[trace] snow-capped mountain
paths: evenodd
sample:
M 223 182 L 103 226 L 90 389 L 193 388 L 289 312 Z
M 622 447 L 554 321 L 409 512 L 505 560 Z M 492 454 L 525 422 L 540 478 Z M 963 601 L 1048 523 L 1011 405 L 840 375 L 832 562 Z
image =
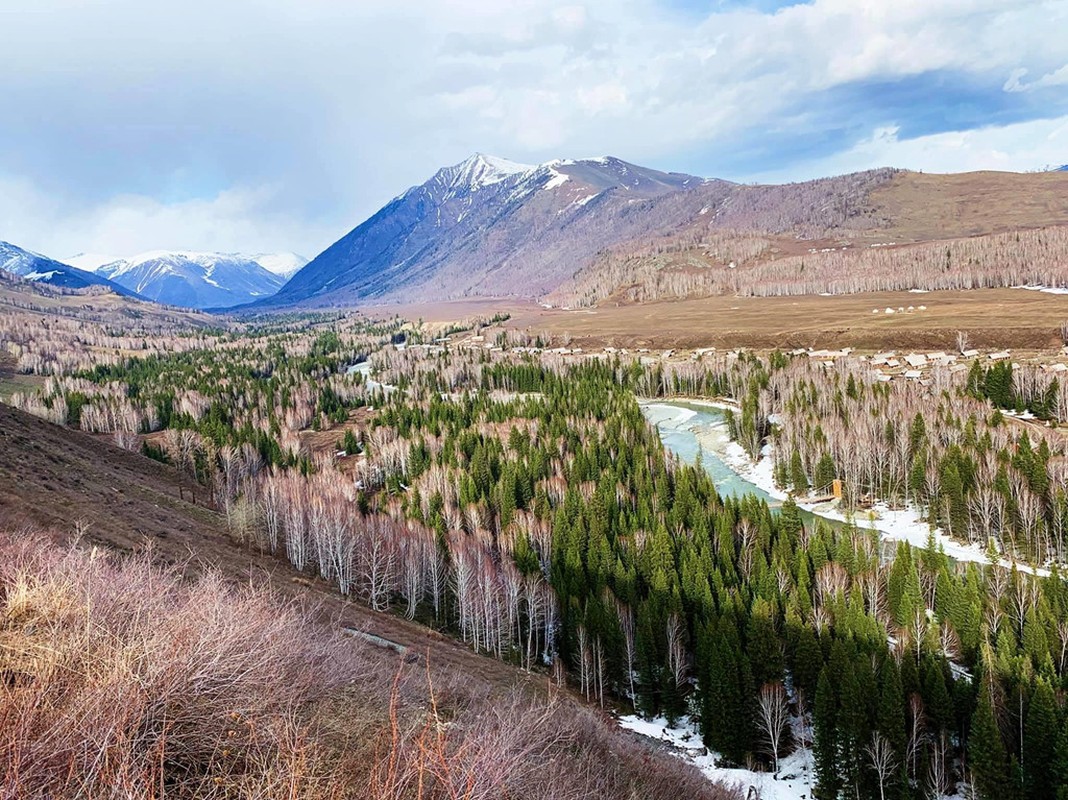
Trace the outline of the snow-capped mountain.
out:
M 477 153 L 461 163 L 438 170 L 428 181 L 403 193 L 306 265 L 274 297 L 256 305 L 341 304 L 372 298 L 433 300 L 469 295 L 507 295 L 536 296 L 562 283 L 583 262 L 608 246 L 665 227 L 678 204 L 657 204 L 658 200 L 725 183 L 645 168 L 610 157 L 580 160 L 558 160 L 535 166 Z M 685 204 L 695 214 L 701 204 L 696 200 Z
M 134 296 L 134 292 L 103 277 L 31 251 L 26 250 L 9 243 L 0 241 L 0 270 L 12 273 L 28 280 L 64 288 L 81 289 L 93 286 L 105 287 L 125 296 Z
M 269 271 L 250 257 L 234 254 L 169 251 L 151 251 L 131 258 L 118 260 L 97 268 L 99 274 L 154 301 L 193 308 L 224 308 L 247 303 L 273 295 L 284 282 L 283 278 Z
M 64 262 L 83 270 L 93 272 L 97 271 L 101 267 L 119 260 L 120 256 L 95 253 L 85 253 L 83 252 L 64 259 Z
M 293 252 L 281 252 L 277 253 L 266 253 L 249 256 L 249 258 L 257 263 L 265 269 L 288 280 L 309 262 L 308 258 Z

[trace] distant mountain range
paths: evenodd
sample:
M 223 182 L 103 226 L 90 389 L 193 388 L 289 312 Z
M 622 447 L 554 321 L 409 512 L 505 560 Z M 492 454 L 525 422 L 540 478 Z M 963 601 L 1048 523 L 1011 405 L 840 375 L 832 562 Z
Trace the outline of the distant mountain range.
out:
M 296 267 L 301 257 L 290 254 L 253 257 L 233 254 L 190 252 L 153 251 L 130 258 L 117 260 L 97 267 L 97 273 L 153 301 L 192 308 L 226 308 L 247 303 L 273 295 L 286 282 L 283 276 L 267 269 L 257 258 L 265 259 L 276 270 L 287 270 Z
M 534 167 L 479 153 L 458 164 L 438 170 L 427 182 L 406 191 L 315 258 L 274 295 L 255 306 L 336 305 L 384 301 L 431 301 L 470 296 L 541 297 L 562 285 L 603 251 L 631 241 L 710 228 L 791 231 L 806 235 L 848 222 L 852 227 L 869 227 L 879 222 L 860 201 L 871 188 L 892 177 L 892 169 L 791 186 L 753 187 L 642 167 L 611 157 L 551 161 Z M 820 209 L 818 224 L 812 224 L 813 207 Z
M 104 287 L 126 296 L 136 296 L 136 292 L 111 281 L 107 278 L 16 246 L 0 240 L 0 269 L 32 281 L 62 288 L 83 289 L 94 286 Z
M 249 303 L 273 295 L 288 278 L 307 263 L 307 259 L 294 253 L 268 253 L 249 256 L 229 253 L 154 251 L 127 258 L 82 252 L 62 262 L 0 241 L 0 268 L 24 278 L 65 288 L 80 289 L 92 286 L 108 287 L 119 293 L 169 305 L 200 309 L 230 307 Z
M 293 252 L 282 252 L 278 253 L 262 253 L 249 256 L 249 258 L 257 263 L 265 269 L 288 280 L 309 262 L 308 258 Z
M 887 168 L 785 185 L 746 185 L 641 167 L 613 157 L 554 161 L 532 166 L 478 153 L 458 164 L 438 170 L 429 180 L 402 193 L 307 264 L 275 295 L 251 305 L 255 309 L 403 302 L 431 302 L 467 297 L 533 298 L 563 305 L 609 298 L 660 297 L 695 291 L 686 285 L 694 277 L 723 291 L 743 292 L 745 268 L 776 261 L 872 247 L 885 247 L 1068 223 L 1068 199 L 1057 177 L 993 172 L 935 176 Z M 712 282 L 708 281 L 709 270 L 728 270 Z

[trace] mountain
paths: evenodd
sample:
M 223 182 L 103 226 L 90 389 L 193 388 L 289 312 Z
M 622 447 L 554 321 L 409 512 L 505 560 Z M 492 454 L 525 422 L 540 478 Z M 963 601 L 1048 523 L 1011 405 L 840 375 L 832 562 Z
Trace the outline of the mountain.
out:
M 104 287 L 126 296 L 136 296 L 136 293 L 103 277 L 33 252 L 25 250 L 7 242 L 0 241 L 0 269 L 29 280 L 58 287 L 72 289 L 82 289 L 94 286 Z
M 121 259 L 100 267 L 97 273 L 147 298 L 162 303 L 193 308 L 225 308 L 248 303 L 274 294 L 285 283 L 283 278 L 267 270 L 251 257 L 233 254 L 159 251 L 152 251 L 127 259 Z
M 782 185 L 746 185 L 645 168 L 611 157 L 551 161 L 534 167 L 478 153 L 460 164 L 440 169 L 429 180 L 406 191 L 309 262 L 277 294 L 253 307 L 334 306 L 398 302 L 432 302 L 473 296 L 530 298 L 570 306 L 615 298 L 621 302 L 709 293 L 802 292 L 817 260 L 829 278 L 818 291 L 844 292 L 851 286 L 870 286 L 874 261 L 883 249 L 1068 224 L 1068 171 L 1035 174 L 984 172 L 941 175 L 882 169 Z M 879 266 L 895 286 L 909 277 L 904 250 L 892 267 Z
M 64 260 L 67 263 L 80 269 L 87 271 L 94 272 L 104 265 L 120 260 L 118 256 L 95 253 L 79 253 Z
M 309 259 L 296 253 L 289 252 L 257 254 L 248 257 L 270 272 L 280 276 L 287 280 L 307 264 Z
M 459 164 L 438 170 L 428 181 L 405 192 L 303 267 L 278 294 L 257 306 L 348 303 L 370 299 L 440 299 L 470 295 L 512 295 L 535 296 L 556 286 L 571 275 L 577 264 L 620 240 L 647 233 L 669 223 L 671 205 L 657 206 L 656 199 L 694 191 L 721 192 L 732 184 L 641 167 L 610 157 L 581 160 L 557 160 L 534 167 L 479 153 Z

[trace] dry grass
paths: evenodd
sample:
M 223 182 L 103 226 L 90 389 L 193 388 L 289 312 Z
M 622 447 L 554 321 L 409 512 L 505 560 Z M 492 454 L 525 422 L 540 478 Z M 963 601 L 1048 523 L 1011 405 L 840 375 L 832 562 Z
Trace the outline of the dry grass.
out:
M 657 756 L 563 693 L 545 700 L 520 690 L 502 694 L 481 689 L 464 674 L 398 662 L 397 655 L 323 630 L 293 603 L 283 604 L 261 587 L 235 588 L 210 571 L 190 584 L 174 569 L 155 568 L 146 558 L 112 559 L 100 551 L 40 545 L 37 532 L 25 530 L 0 538 L 0 796 L 24 798 L 250 798 L 408 800 L 446 800 L 624 798 L 724 800 L 734 795 L 670 756 Z
M 1063 296 L 1013 289 L 926 292 L 885 292 L 835 296 L 757 297 L 724 296 L 613 306 L 568 311 L 513 304 L 507 327 L 533 335 L 539 333 L 557 343 L 596 349 L 603 345 L 658 348 L 734 347 L 831 347 L 850 346 L 868 349 L 901 348 L 953 349 L 957 330 L 967 331 L 974 347 L 1044 350 L 1060 346 L 1060 324 L 1068 317 Z M 913 313 L 883 314 L 886 307 L 906 309 L 913 305 Z M 495 330 L 488 330 L 487 339 L 492 340 Z M 447 313 L 443 303 L 437 314 Z
M 261 590 L 231 591 L 213 574 L 187 587 L 175 572 L 156 570 L 143 561 L 112 562 L 101 554 L 48 549 L 7 539 L 0 549 L 0 662 L 4 685 L 0 710 L 0 754 L 7 797 L 321 797 L 337 769 L 309 743 L 314 730 L 306 710 L 317 694 L 342 682 L 338 642 L 304 635 L 301 616 L 292 608 L 275 606 Z
M 880 215 L 893 221 L 880 232 L 895 241 L 927 241 L 1021 229 L 1068 224 L 1068 173 L 1056 172 L 1027 174 L 986 171 L 946 175 L 905 172 L 897 173 L 890 182 L 874 189 L 869 199 Z

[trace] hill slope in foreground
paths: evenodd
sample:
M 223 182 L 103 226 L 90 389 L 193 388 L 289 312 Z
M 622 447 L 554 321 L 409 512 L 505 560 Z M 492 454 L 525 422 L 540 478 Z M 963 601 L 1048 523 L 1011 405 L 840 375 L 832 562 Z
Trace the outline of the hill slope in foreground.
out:
M 343 797 L 400 800 L 419 782 L 435 797 L 621 798 L 733 797 L 672 756 L 655 754 L 561 692 L 548 698 L 513 668 L 475 654 L 414 624 L 369 611 L 319 589 L 267 556 L 252 555 L 227 536 L 222 514 L 192 502 L 184 482 L 172 468 L 0 405 L 0 673 L 7 688 L 0 723 L 0 755 L 13 796 L 109 796 L 121 784 L 124 797 L 157 797 L 162 786 L 170 797 L 309 798 Z M 115 559 L 50 541 L 64 538 L 34 526 L 68 526 L 77 519 L 85 541 L 128 555 Z M 357 637 L 339 636 L 339 627 L 370 631 L 428 659 L 406 659 Z

